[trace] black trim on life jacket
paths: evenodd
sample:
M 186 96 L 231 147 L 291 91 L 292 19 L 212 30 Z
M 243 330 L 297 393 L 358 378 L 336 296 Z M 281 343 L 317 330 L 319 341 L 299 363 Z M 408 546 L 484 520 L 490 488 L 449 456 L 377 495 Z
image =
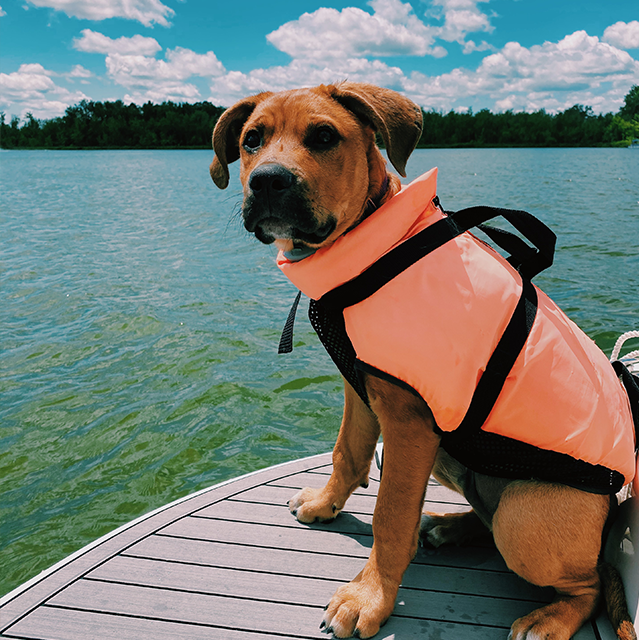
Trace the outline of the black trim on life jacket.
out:
M 625 388 L 629 398 L 635 430 L 637 444 L 639 447 L 639 377 L 631 373 L 621 361 L 617 360 L 611 363 L 615 371 L 620 378 Z
M 500 478 L 554 482 L 599 495 L 616 494 L 624 485 L 624 477 L 619 472 L 600 465 L 593 465 L 566 454 L 544 449 L 509 437 L 476 429 L 446 432 L 435 425 L 435 431 L 441 438 L 440 445 L 450 455 L 473 472 Z M 416 396 L 422 397 L 415 389 L 403 381 L 357 359 L 355 366 L 358 373 L 374 376 L 390 382 L 411 392 Z M 362 387 L 365 381 L 362 375 L 360 378 Z

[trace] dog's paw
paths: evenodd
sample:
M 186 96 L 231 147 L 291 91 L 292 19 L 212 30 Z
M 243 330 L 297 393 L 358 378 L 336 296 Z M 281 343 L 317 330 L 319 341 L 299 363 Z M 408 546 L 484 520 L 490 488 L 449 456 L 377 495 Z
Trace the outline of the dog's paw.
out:
M 423 544 L 437 548 L 443 545 L 452 545 L 463 546 L 477 541 L 488 542 L 492 540 L 492 535 L 472 510 L 470 512 L 447 514 L 423 513 L 420 528 L 420 539 Z
M 459 523 L 454 519 L 449 518 L 448 515 L 433 514 L 423 513 L 420 528 L 420 538 L 423 544 L 437 548 L 443 545 L 459 544 L 464 534 L 463 530 L 460 531 Z
M 389 583 L 385 584 L 380 579 L 362 579 L 358 577 L 352 582 L 339 588 L 329 603 L 320 627 L 338 638 L 358 637 L 363 639 L 370 638 L 375 635 L 390 616 L 393 610 L 397 593 L 397 585 Z
M 308 524 L 318 520 L 322 522 L 332 521 L 338 514 L 340 510 L 333 500 L 331 496 L 323 489 L 303 488 L 289 500 L 288 504 L 290 512 L 296 517 L 298 521 Z
M 435 523 L 430 516 L 424 515 L 422 518 L 422 523 L 420 531 L 420 537 L 422 544 L 431 546 L 437 548 L 448 543 L 446 535 L 445 528 Z
M 572 634 L 562 622 L 551 616 L 544 616 L 543 611 L 547 608 L 543 608 L 532 612 L 532 613 L 517 620 L 512 625 L 508 640 L 570 640 Z

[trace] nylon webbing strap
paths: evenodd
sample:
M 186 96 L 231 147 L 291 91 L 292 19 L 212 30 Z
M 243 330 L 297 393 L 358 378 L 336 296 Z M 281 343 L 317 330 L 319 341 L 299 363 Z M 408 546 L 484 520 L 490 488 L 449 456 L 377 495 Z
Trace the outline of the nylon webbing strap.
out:
M 449 241 L 477 225 L 497 243 L 511 254 L 509 260 L 520 272 L 524 279 L 530 279 L 553 263 L 556 236 L 549 228 L 535 217 L 524 211 L 479 206 L 465 209 L 453 213 L 429 226 L 390 251 L 353 279 L 326 293 L 320 300 L 331 310 L 343 309 L 363 301 L 416 262 Z M 534 246 L 529 245 L 516 235 L 493 227 L 486 227 L 483 223 L 499 216 L 503 217 L 526 237 Z
M 290 310 L 281 336 L 277 354 L 290 353 L 293 349 L 293 332 L 296 313 L 301 297 L 301 291 L 299 291 Z
M 639 377 L 633 375 L 621 361 L 617 360 L 612 363 L 612 365 L 616 373 L 620 377 L 628 395 L 631 407 L 632 415 L 636 433 L 639 437 Z
M 465 416 L 457 429 L 460 434 L 480 429 L 488 417 L 518 356 L 523 348 L 532 328 L 536 316 L 537 306 L 537 293 L 533 284 L 524 278 L 522 292 L 519 301 L 507 326 L 484 370 L 476 388 Z
M 525 211 L 481 206 L 467 208 L 451 214 L 459 225 L 466 230 L 497 217 L 503 217 L 526 238 L 535 246 L 531 248 L 513 234 L 500 229 L 496 229 L 495 235 L 491 237 L 495 242 L 513 254 L 513 258 L 519 261 L 518 269 L 523 277 L 530 279 L 553 264 L 556 236 L 553 231 L 538 219 Z M 510 238 L 513 244 L 505 246 L 498 239 Z

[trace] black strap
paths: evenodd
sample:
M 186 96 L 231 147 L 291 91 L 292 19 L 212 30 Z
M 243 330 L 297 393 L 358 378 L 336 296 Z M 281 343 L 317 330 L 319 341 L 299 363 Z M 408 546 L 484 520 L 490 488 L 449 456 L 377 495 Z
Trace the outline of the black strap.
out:
M 633 420 L 639 443 L 639 377 L 633 375 L 621 361 L 617 360 L 612 363 L 614 370 L 621 379 L 629 398 L 630 402 Z
M 293 349 L 293 333 L 295 317 L 301 296 L 301 291 L 299 291 L 290 310 L 281 336 L 277 354 L 291 353 Z
M 460 435 L 481 428 L 492 410 L 507 378 L 529 335 L 535 319 L 537 308 L 537 294 L 534 285 L 528 280 L 523 280 L 523 289 L 518 303 L 505 330 L 488 362 L 484 371 L 478 383 L 466 414 L 457 429 Z
M 553 231 L 538 219 L 526 211 L 480 206 L 464 209 L 452 214 L 459 225 L 467 229 L 481 224 L 496 217 L 503 217 L 527 239 L 535 246 L 530 247 L 513 234 L 503 230 L 497 229 L 495 235 L 491 237 L 495 242 L 513 254 L 513 258 L 517 259 L 520 263 L 517 267 L 523 277 L 530 279 L 553 264 L 556 241 L 556 236 Z M 511 242 L 521 242 L 513 245 L 514 250 L 502 244 L 498 238 L 503 239 L 507 237 L 511 238 Z M 516 248 L 526 246 L 525 250 Z
M 326 293 L 321 299 L 328 309 L 339 310 L 357 304 L 370 296 L 416 262 L 452 239 L 478 225 L 500 246 L 511 253 L 510 262 L 519 270 L 523 279 L 530 279 L 553 263 L 556 236 L 549 228 L 535 217 L 524 211 L 479 206 L 465 209 L 449 214 L 391 250 L 356 277 Z M 528 245 L 518 237 L 503 230 L 486 229 L 482 223 L 501 215 L 532 242 L 534 247 Z

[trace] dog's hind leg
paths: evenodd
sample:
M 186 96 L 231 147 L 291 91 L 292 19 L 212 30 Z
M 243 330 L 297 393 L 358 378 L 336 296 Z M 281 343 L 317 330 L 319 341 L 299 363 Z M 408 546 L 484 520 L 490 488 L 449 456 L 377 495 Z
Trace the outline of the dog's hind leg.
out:
M 509 637 L 513 640 L 533 640 L 539 638 L 550 640 L 569 640 L 593 614 L 600 600 L 601 585 L 597 568 L 602 532 L 609 508 L 609 496 L 595 495 L 561 485 L 538 482 L 518 481 L 510 484 L 504 491 L 493 520 L 494 539 L 509 568 L 528 581 L 539 586 L 553 586 L 557 593 L 553 602 L 515 621 Z
M 305 488 L 298 492 L 289 502 L 289 509 L 301 522 L 310 523 L 316 520 L 329 521 L 336 517 L 353 491 L 360 486 L 367 486 L 370 467 L 380 432 L 380 427 L 376 417 L 360 398 L 349 383 L 345 381 L 345 393 L 344 414 L 338 437 L 333 452 L 333 471 L 327 485 L 321 489 Z
M 483 544 L 492 542 L 492 519 L 504 489 L 512 480 L 491 477 L 473 472 L 440 448 L 438 452 L 432 475 L 442 485 L 465 496 L 473 510 L 461 513 L 439 513 L 425 512 L 422 517 L 420 536 L 424 543 L 437 547 L 444 545 L 456 545 L 460 546 L 478 542 Z

